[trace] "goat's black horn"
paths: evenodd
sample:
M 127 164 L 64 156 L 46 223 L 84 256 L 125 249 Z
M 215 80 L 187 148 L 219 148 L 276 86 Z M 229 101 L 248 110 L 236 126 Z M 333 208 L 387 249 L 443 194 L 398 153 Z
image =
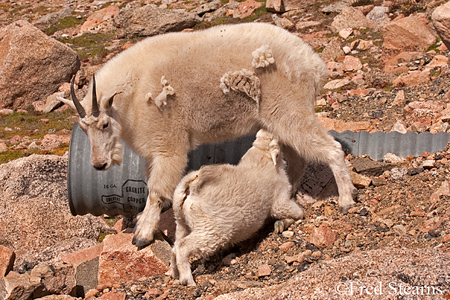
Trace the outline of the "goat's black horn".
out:
M 92 79 L 93 80 L 92 85 L 92 114 L 94 117 L 98 117 L 100 113 L 98 105 L 97 97 L 96 93 L 96 89 L 95 74 Z
M 86 114 L 85 110 L 78 99 L 77 98 L 75 94 L 74 86 L 75 76 L 73 76 L 73 78 L 71 82 L 71 92 L 72 100 L 80 117 L 83 118 L 87 115 Z

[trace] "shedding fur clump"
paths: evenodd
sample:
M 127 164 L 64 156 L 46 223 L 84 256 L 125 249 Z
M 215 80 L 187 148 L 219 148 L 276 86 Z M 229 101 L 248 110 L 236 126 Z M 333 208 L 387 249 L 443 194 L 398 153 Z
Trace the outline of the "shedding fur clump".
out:
M 165 76 L 162 76 L 161 80 L 161 84 L 163 89 L 159 95 L 155 97 L 152 96 L 152 93 L 147 93 L 146 96 L 147 101 L 152 100 L 153 100 L 157 107 L 161 110 L 163 106 L 167 105 L 167 96 L 170 95 L 174 95 L 175 91 L 172 86 L 170 86 Z
M 230 90 L 243 92 L 252 99 L 259 105 L 261 94 L 261 86 L 259 78 L 251 71 L 245 69 L 239 70 L 241 71 L 228 72 L 223 75 L 221 79 L 220 87 L 225 95 L 230 92 Z
M 264 45 L 252 52 L 253 59 L 252 64 L 253 67 L 258 68 L 264 68 L 275 62 L 271 48 L 267 45 Z

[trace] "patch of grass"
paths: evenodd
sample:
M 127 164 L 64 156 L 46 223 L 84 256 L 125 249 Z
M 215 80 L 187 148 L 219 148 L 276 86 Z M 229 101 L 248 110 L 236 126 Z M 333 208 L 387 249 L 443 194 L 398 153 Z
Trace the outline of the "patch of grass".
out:
M 14 112 L 13 114 L 5 115 L 0 118 L 0 139 L 9 141 L 13 137 L 17 135 L 22 137 L 27 136 L 31 140 L 38 140 L 43 138 L 46 134 L 58 132 L 65 129 L 71 131 L 77 120 L 76 118 L 69 118 L 76 114 L 69 109 L 61 112 L 42 113 L 31 110 L 27 113 Z M 52 151 L 44 150 L 31 150 L 27 149 L 19 150 L 9 150 L 0 154 L 0 164 L 2 164 L 21 157 L 25 157 L 34 154 L 49 154 L 62 155 L 68 150 L 69 144 L 64 144 L 57 149 Z M 48 122 L 41 121 L 46 118 Z M 12 145 L 6 142 L 7 146 L 11 146 Z M 10 128 L 10 130 L 5 130 L 5 128 Z
M 89 58 L 94 58 L 97 56 L 104 57 L 110 52 L 104 47 L 112 42 L 111 41 L 115 39 L 115 34 L 110 32 L 111 33 L 86 33 L 81 36 L 70 39 L 63 39 L 59 41 L 67 44 L 71 44 L 73 49 L 76 51 L 81 60 Z
M 253 22 L 258 19 L 268 14 L 266 7 L 264 2 L 263 5 L 255 10 L 249 17 L 244 18 L 244 21 L 247 22 Z
M 435 53 L 440 53 L 440 51 L 441 50 L 437 49 L 440 45 L 440 41 L 441 41 L 440 37 L 436 37 L 436 40 L 434 44 L 429 47 L 426 51 L 427 52 L 433 50 L 437 52 Z
M 57 26 L 52 26 L 44 31 L 47 35 L 52 35 L 56 32 L 60 30 L 68 28 L 72 28 L 78 25 L 83 23 L 86 19 L 87 18 L 80 18 L 80 19 L 75 16 L 68 16 L 64 18 L 60 20 L 60 21 Z

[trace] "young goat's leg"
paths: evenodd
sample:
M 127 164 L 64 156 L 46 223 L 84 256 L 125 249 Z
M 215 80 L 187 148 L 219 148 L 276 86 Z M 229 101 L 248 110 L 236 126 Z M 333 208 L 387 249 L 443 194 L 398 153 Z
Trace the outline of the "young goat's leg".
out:
M 161 210 L 165 207 L 170 206 L 175 188 L 178 183 L 181 179 L 187 162 L 187 153 L 180 153 L 169 156 L 164 156 L 162 155 L 154 158 L 149 169 L 151 170 L 148 182 L 149 195 L 144 210 L 138 218 L 134 234 L 133 243 L 138 247 L 143 247 L 149 244 L 153 241 L 155 232 L 159 223 Z
M 277 219 L 274 225 L 274 233 L 281 233 L 296 220 L 302 219 L 304 214 L 302 209 L 293 199 L 283 198 L 278 198 L 272 206 L 271 217 Z
M 189 234 L 190 230 L 189 229 L 182 220 L 177 220 L 176 230 L 175 237 L 176 235 L 175 241 L 176 241 L 172 251 L 172 258 L 171 262 L 172 272 L 172 278 L 177 279 L 179 278 L 179 271 L 177 266 L 176 251 L 175 245 Z

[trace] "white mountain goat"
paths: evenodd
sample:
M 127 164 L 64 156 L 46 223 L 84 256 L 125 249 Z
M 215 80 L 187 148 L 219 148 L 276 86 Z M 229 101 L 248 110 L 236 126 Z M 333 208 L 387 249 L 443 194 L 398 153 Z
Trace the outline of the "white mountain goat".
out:
M 78 111 L 80 127 L 86 132 L 91 145 L 91 162 L 96 169 L 103 170 L 121 162 L 121 138 L 139 155 L 147 160 L 149 194 L 145 208 L 138 218 L 135 230 L 134 243 L 139 247 L 150 243 L 160 218 L 161 208 L 170 205 L 174 190 L 184 174 L 187 163 L 187 153 L 201 144 L 218 142 L 257 132 L 261 128 L 268 130 L 280 141 L 284 154 L 288 161 L 288 173 L 295 193 L 305 168 L 306 161 L 320 161 L 329 165 L 337 182 L 340 208 L 344 212 L 354 204 L 352 192 L 354 188 L 346 165 L 341 147 L 316 120 L 314 109 L 315 97 L 327 77 L 326 65 L 311 48 L 299 38 L 278 27 L 260 23 L 219 26 L 202 31 L 171 33 L 147 38 L 113 58 L 99 70 L 90 84 L 88 93 L 80 103 L 76 98 L 72 88 L 72 101 L 61 99 Z
M 191 172 L 182 179 L 175 191 L 173 199 L 173 206 L 176 222 L 176 236 L 172 259 L 172 276 L 185 285 L 195 285 L 192 275 L 189 262 L 189 256 L 193 254 L 199 254 L 205 257 L 212 254 L 222 247 L 238 243 L 249 238 L 262 227 L 267 219 L 271 217 L 280 220 L 275 223 L 275 232 L 282 232 L 285 228 L 285 223 L 283 219 L 298 219 L 303 218 L 303 210 L 292 198 L 291 187 L 286 171 L 286 164 L 282 158 L 278 141 L 268 132 L 260 129 L 252 146 L 242 158 L 237 166 L 227 164 L 203 166 L 200 170 Z

